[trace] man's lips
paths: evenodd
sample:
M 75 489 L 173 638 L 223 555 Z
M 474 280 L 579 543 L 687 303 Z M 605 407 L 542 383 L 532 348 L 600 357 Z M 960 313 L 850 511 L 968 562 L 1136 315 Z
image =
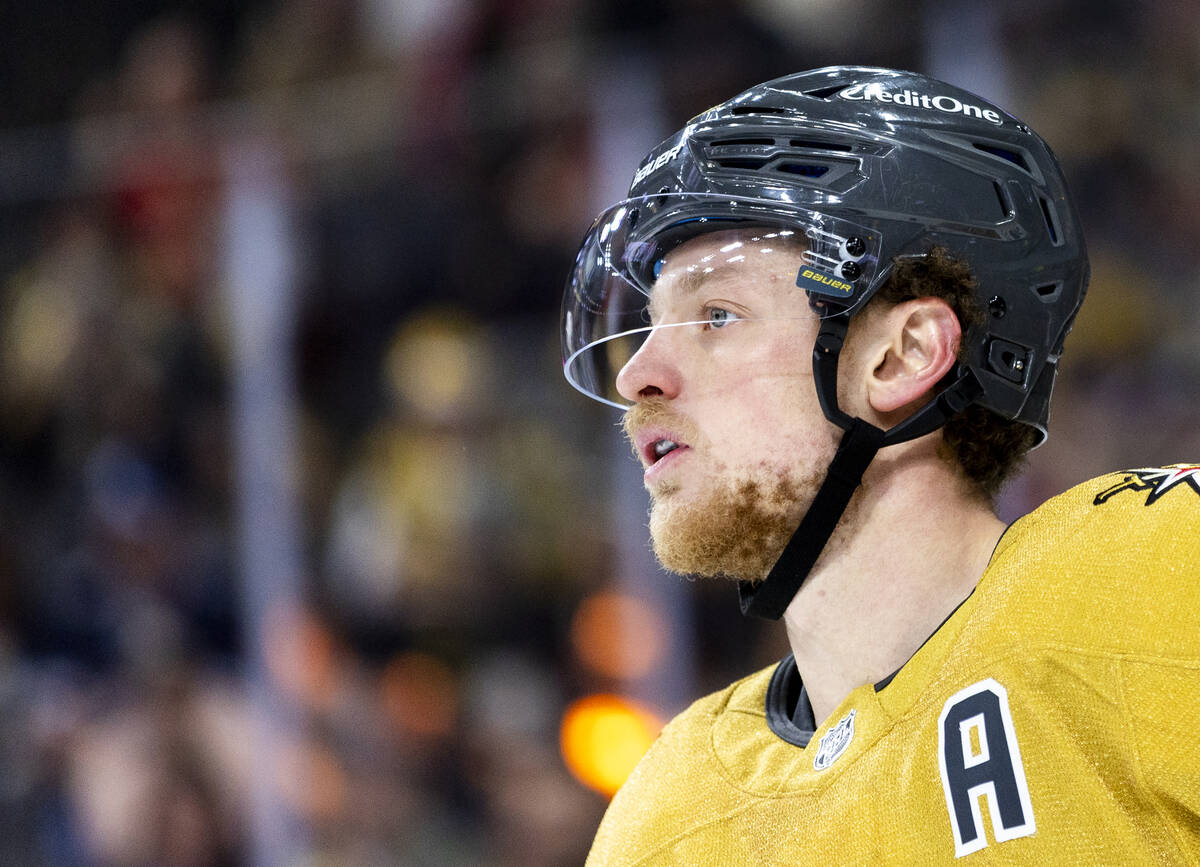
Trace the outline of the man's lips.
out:
M 651 397 L 630 407 L 623 420 L 623 426 L 634 453 L 644 468 L 644 481 L 649 484 L 700 445 L 700 435 L 694 423 L 682 413 L 676 412 L 663 398 Z
M 684 445 L 680 445 L 645 467 L 643 478 L 646 484 L 654 483 L 661 475 L 669 471 L 675 463 L 691 452 L 691 447 Z
M 636 433 L 635 438 L 635 448 L 647 472 L 690 448 L 683 440 L 681 436 L 669 430 L 657 429 L 647 429 Z

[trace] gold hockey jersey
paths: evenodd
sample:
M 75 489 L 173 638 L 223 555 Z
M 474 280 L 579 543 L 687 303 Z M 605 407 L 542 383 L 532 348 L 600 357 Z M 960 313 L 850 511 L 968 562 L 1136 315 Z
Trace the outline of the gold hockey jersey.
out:
M 595 840 L 587 865 L 812 865 L 973 863 L 1079 865 L 1200 864 L 1200 465 L 1133 470 L 1101 477 L 1055 498 L 1008 528 L 974 592 L 901 669 L 884 683 L 856 688 L 801 747 L 770 706 L 788 682 L 787 660 L 697 702 L 670 723 L 610 805 Z

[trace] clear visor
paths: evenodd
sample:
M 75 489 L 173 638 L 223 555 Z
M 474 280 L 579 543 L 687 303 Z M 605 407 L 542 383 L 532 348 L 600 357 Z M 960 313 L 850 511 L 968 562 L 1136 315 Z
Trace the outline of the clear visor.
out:
M 631 404 L 618 390 L 618 376 L 653 332 L 665 328 L 684 328 L 702 334 L 742 319 L 768 320 L 821 317 L 854 309 L 866 300 L 879 269 L 880 234 L 850 222 L 782 203 L 712 194 L 664 194 L 630 199 L 608 208 L 593 224 L 582 245 L 567 287 L 562 312 L 564 376 L 584 394 L 623 410 Z

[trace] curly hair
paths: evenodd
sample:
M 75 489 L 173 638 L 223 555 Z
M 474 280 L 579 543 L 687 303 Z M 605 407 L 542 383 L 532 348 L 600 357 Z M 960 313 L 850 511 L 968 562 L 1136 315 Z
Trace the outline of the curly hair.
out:
M 1026 424 L 1006 419 L 983 407 L 973 405 L 945 424 L 940 452 L 943 458 L 956 464 L 972 485 L 989 500 L 993 500 L 1002 486 L 1020 467 L 1024 458 L 1037 439 L 1036 431 Z M 982 324 L 987 314 L 978 303 L 976 294 L 977 282 L 964 262 L 954 258 L 942 247 L 933 247 L 926 256 L 897 259 L 888 279 L 871 300 L 870 304 L 883 303 L 892 305 L 922 297 L 936 297 L 945 300 L 955 312 L 965 335 L 971 328 Z M 964 347 L 960 344 L 959 361 L 964 356 Z

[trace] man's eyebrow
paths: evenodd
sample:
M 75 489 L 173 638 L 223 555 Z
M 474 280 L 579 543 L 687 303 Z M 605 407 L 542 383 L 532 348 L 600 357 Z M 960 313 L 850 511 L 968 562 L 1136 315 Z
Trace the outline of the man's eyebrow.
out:
M 744 255 L 740 254 L 727 259 L 704 264 L 703 267 L 694 266 L 681 273 L 677 272 L 671 275 L 671 293 L 681 297 L 687 297 L 696 294 L 705 284 L 737 271 L 736 264 L 744 259 Z M 648 306 L 652 319 L 657 307 L 662 305 L 654 303 L 660 296 L 655 290 L 657 283 L 651 292 Z

